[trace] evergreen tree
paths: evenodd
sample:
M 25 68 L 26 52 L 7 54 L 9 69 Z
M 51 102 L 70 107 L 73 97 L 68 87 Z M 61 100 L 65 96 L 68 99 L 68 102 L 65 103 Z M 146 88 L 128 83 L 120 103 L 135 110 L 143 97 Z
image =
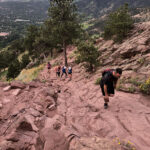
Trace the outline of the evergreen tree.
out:
M 51 24 L 52 28 L 52 32 L 54 37 L 57 44 L 55 45 L 61 45 L 62 49 L 63 47 L 64 55 L 65 64 L 66 66 L 68 65 L 67 60 L 67 56 L 66 49 L 68 45 L 73 43 L 73 40 L 79 37 L 81 28 L 79 23 L 77 11 L 76 4 L 75 6 L 74 0 L 50 0 L 50 7 L 48 13 L 49 11 L 49 21 Z
M 18 60 L 19 59 L 15 59 L 9 66 L 7 76 L 7 80 L 13 78 L 15 78 L 19 75 L 20 71 L 20 64 Z
M 125 38 L 131 29 L 132 29 L 133 25 L 133 20 L 130 14 L 129 13 L 128 4 L 124 4 L 124 6 L 121 6 L 119 9 L 112 13 L 110 13 L 106 22 L 106 25 L 104 31 L 104 38 L 107 39 L 111 39 L 113 36 L 114 41 L 118 42 L 122 42 L 123 38 Z
M 30 55 L 26 54 L 22 56 L 21 64 L 20 68 L 21 66 L 21 69 L 25 68 L 29 63 L 30 61 L 29 56 Z
M 39 35 L 39 31 L 38 27 L 34 25 L 30 25 L 27 29 L 27 32 L 25 38 L 24 44 L 26 48 L 29 52 L 29 55 L 36 55 L 38 53 L 40 52 L 36 52 L 34 48 L 35 41 L 36 39 Z
M 85 68 L 86 66 L 87 70 L 92 72 L 94 68 L 95 69 L 98 65 L 99 63 L 98 59 L 99 55 L 98 49 L 94 47 L 93 43 L 89 42 L 82 42 L 78 45 L 77 56 L 77 61 L 80 62 L 84 62 L 86 63 Z
M 15 52 L 13 51 L 2 51 L 0 54 L 0 70 L 3 69 L 7 68 L 8 66 L 9 68 L 10 63 L 13 61 L 16 56 Z
M 48 53 L 49 55 L 49 51 L 51 53 L 51 57 L 53 57 L 53 50 L 56 46 L 56 43 L 54 35 L 53 35 L 51 22 L 48 20 L 46 20 L 43 25 L 42 27 L 41 25 L 40 32 L 40 36 L 37 37 L 34 44 L 34 48 L 41 54 L 42 52 L 44 55 Z

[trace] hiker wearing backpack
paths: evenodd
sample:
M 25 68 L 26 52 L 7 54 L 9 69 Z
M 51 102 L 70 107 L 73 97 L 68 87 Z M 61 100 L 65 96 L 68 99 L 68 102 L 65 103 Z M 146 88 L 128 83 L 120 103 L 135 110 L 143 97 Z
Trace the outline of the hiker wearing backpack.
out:
M 62 67 L 62 72 L 61 77 L 65 74 L 67 78 L 67 71 L 66 73 L 67 67 L 65 66 Z
M 50 73 L 51 65 L 49 61 L 47 64 L 48 73 Z
M 68 68 L 68 74 L 70 81 L 72 78 L 72 67 L 70 65 Z
M 115 91 L 116 85 L 118 80 L 122 74 L 122 69 L 120 68 L 115 69 L 117 70 L 112 69 L 108 69 L 103 71 L 102 74 L 102 80 L 101 78 L 100 84 L 101 90 L 104 97 L 104 109 L 107 109 L 108 107 L 109 97 L 113 97 L 115 93 Z
M 61 68 L 60 64 L 59 66 L 57 66 L 55 70 L 56 72 L 56 77 L 60 77 Z

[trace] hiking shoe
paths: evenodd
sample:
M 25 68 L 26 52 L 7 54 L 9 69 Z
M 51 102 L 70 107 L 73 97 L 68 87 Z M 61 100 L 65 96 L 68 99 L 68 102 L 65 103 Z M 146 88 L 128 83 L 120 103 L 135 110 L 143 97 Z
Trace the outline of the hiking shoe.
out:
M 104 109 L 107 109 L 108 108 L 108 104 L 106 103 L 104 103 Z

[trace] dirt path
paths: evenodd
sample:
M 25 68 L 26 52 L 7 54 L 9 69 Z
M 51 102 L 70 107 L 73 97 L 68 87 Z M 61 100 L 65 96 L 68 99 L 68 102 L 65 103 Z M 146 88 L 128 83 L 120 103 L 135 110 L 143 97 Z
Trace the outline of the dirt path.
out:
M 62 121 L 65 125 L 75 131 L 81 136 L 93 136 L 95 135 L 101 137 L 107 138 L 112 140 L 117 137 L 124 140 L 129 141 L 135 144 L 138 150 L 149 150 L 150 145 L 149 141 L 150 141 L 150 98 L 137 94 L 132 94 L 120 92 L 117 91 L 115 97 L 110 100 L 110 106 L 106 111 L 103 107 L 103 99 L 101 94 L 100 87 L 94 84 L 97 76 L 96 74 L 91 77 L 86 74 L 81 68 L 80 70 L 78 65 L 73 68 L 73 77 L 72 81 L 68 81 L 68 78 L 57 79 L 55 75 L 54 69 L 52 69 L 51 75 L 49 79 L 53 80 L 53 84 L 60 86 L 61 93 L 59 94 L 58 101 L 58 108 L 57 106 L 58 114 L 63 117 Z M 46 67 L 42 73 L 48 77 Z

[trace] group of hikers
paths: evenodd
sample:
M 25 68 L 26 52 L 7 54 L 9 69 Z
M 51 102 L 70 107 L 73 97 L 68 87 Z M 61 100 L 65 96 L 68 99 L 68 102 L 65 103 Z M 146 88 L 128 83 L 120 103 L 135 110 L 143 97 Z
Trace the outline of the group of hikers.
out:
M 104 109 L 107 109 L 108 108 L 109 98 L 109 97 L 113 97 L 114 96 L 117 83 L 118 79 L 121 77 L 122 73 L 122 69 L 121 68 L 117 68 L 115 69 L 107 69 L 102 72 L 102 77 L 100 81 L 100 85 L 102 93 L 104 100 Z M 68 74 L 69 77 L 71 81 L 72 75 L 72 68 L 70 65 L 68 68 L 65 66 L 61 67 L 60 65 L 55 68 L 56 73 L 56 77 L 61 77 L 65 74 L 66 78 Z M 51 63 L 48 63 L 48 70 L 50 69 L 49 64 Z
M 68 76 L 71 81 L 72 77 L 72 67 L 71 66 L 67 67 L 65 65 L 63 66 L 59 65 L 55 67 L 56 77 L 63 77 L 64 73 L 66 78 Z M 49 61 L 47 64 L 48 73 L 50 73 L 51 67 L 51 65 Z

